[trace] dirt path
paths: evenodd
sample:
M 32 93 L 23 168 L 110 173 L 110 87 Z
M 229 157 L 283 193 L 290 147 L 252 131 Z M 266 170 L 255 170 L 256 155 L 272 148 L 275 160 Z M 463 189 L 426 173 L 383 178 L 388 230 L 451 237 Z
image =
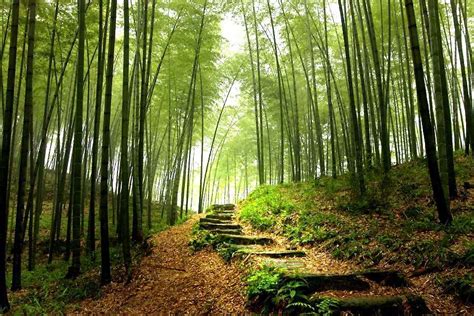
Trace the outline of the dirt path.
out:
M 114 283 L 104 288 L 102 297 L 98 300 L 86 300 L 76 312 L 95 313 L 123 313 L 127 314 L 174 313 L 205 314 L 242 313 L 246 311 L 244 285 L 240 271 L 232 265 L 226 265 L 216 252 L 205 250 L 193 255 L 188 247 L 192 226 L 199 219 L 196 217 L 181 225 L 173 227 L 154 236 L 152 240 L 153 246 L 152 254 L 144 258 L 134 273 L 134 279 L 130 284 Z

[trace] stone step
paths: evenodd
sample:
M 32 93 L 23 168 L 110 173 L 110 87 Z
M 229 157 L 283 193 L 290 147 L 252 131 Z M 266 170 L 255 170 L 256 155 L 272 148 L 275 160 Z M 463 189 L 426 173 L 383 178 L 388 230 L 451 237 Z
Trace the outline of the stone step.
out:
M 367 279 L 383 285 L 394 287 L 398 287 L 407 286 L 408 282 L 404 275 L 400 272 L 395 270 L 368 270 L 364 271 L 360 271 L 353 274 L 361 276 Z
M 272 267 L 280 269 L 286 271 L 288 275 L 298 274 L 304 273 L 308 268 L 306 262 L 297 257 L 292 257 L 272 258 L 264 257 L 263 265 Z
M 249 245 L 241 244 L 229 244 L 226 246 L 231 247 L 237 250 L 245 249 L 252 250 L 259 250 L 257 249 L 263 250 L 262 245 L 254 244 L 247 244 Z
M 232 223 L 227 224 L 211 223 L 201 223 L 199 224 L 202 229 L 239 229 L 243 228 L 238 224 Z
M 286 283 L 295 281 L 296 282 L 300 281 L 305 285 L 300 289 L 306 294 L 317 292 L 332 290 L 345 290 L 362 291 L 370 289 L 370 284 L 356 275 L 352 274 L 343 275 L 319 274 L 289 274 L 284 277 L 284 282 Z
M 212 210 L 233 210 L 235 209 L 235 205 L 233 204 L 214 204 L 210 206 L 211 211 Z
M 232 215 L 234 214 L 209 214 L 204 218 L 210 219 L 227 220 L 232 220 L 234 216 Z
M 378 283 L 381 285 L 395 287 L 407 286 L 408 283 L 403 275 L 397 271 L 390 271 L 369 270 L 365 271 L 361 271 L 349 274 L 300 274 L 296 275 L 288 274 L 285 278 L 286 282 L 299 280 L 305 282 L 305 292 L 307 293 L 331 290 L 350 290 L 361 291 L 369 289 L 370 287 L 368 280 Z M 288 270 L 292 270 L 290 266 Z
M 330 299 L 333 301 L 332 315 L 337 315 L 349 313 L 351 315 L 416 315 L 431 314 L 431 312 L 422 298 L 418 296 L 407 295 L 395 296 L 382 295 L 380 296 L 359 296 L 343 298 L 315 297 L 311 298 L 310 301 L 312 305 L 316 306 L 325 300 Z
M 216 210 L 218 211 L 213 211 L 213 214 L 220 215 L 229 216 L 233 216 L 235 215 L 235 211 L 231 210 Z
M 209 229 L 210 232 L 216 234 L 241 235 L 242 233 L 243 232 L 239 229 L 223 229 L 219 228 L 217 229 Z
M 258 250 L 246 248 L 242 248 L 237 251 L 237 253 L 244 254 L 248 254 L 258 256 L 263 256 L 273 258 L 297 257 L 303 257 L 306 255 L 304 251 L 290 250 L 278 250 L 270 251 L 262 250 Z
M 210 218 L 201 218 L 200 221 L 200 223 L 208 223 L 225 224 L 233 224 L 234 222 L 230 220 L 226 220 Z
M 252 236 L 238 235 L 224 234 L 219 236 L 221 242 L 224 242 L 232 244 L 243 245 L 248 245 L 257 244 L 262 245 L 274 243 L 273 242 L 272 238 L 264 237 Z

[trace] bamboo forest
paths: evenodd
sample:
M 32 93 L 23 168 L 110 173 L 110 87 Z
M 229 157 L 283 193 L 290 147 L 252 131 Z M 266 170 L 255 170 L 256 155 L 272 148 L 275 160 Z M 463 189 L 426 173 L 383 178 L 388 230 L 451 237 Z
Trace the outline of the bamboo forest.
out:
M 22 315 L 69 314 L 194 315 L 420 315 L 433 314 L 474 315 L 474 0 L 0 0 L 0 314 Z

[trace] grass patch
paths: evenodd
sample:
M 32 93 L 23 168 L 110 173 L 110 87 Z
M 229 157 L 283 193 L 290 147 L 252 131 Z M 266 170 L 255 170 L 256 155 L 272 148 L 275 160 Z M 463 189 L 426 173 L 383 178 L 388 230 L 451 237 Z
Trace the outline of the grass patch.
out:
M 459 297 L 466 303 L 474 303 L 474 286 L 473 288 L 474 278 L 471 273 L 468 273 L 463 276 L 457 277 L 453 277 L 445 278 L 439 281 L 440 284 L 445 291 L 445 292 L 457 295 Z
M 10 302 L 12 307 L 11 314 L 17 314 L 37 315 L 40 314 L 63 314 L 68 310 L 72 310 L 79 305 L 82 300 L 90 298 L 95 299 L 99 298 L 102 294 L 101 289 L 99 272 L 100 266 L 100 255 L 94 262 L 87 256 L 82 256 L 81 261 L 81 275 L 75 279 L 66 279 L 65 276 L 69 267 L 70 263 L 62 260 L 56 260 L 49 264 L 39 264 L 34 271 L 27 271 L 26 266 L 22 272 L 22 284 L 23 290 L 10 296 Z M 122 269 L 121 265 L 122 263 L 121 246 L 110 247 L 111 262 L 113 270 Z M 132 249 L 132 258 L 139 261 L 140 247 L 136 244 Z M 7 280 L 7 284 L 11 283 L 10 275 Z
M 258 230 L 266 231 L 274 227 L 277 223 L 278 218 L 282 216 L 287 216 L 295 211 L 295 206 L 277 187 L 265 185 L 258 188 L 253 192 L 249 196 L 243 203 L 241 207 L 240 216 L 241 220 L 248 223 Z

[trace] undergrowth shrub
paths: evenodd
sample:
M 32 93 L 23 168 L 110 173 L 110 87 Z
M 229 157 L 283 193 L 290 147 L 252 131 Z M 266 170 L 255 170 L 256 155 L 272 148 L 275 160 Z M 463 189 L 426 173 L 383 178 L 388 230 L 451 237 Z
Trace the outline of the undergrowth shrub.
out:
M 221 244 L 220 243 L 217 247 L 217 251 L 218 253 L 226 262 L 230 262 L 234 255 L 237 251 L 239 248 L 234 245 L 225 243 Z
M 214 246 L 217 242 L 218 241 L 217 236 L 211 233 L 207 230 L 201 230 L 197 224 L 195 227 L 193 227 L 191 240 L 189 242 L 189 247 L 190 247 L 192 251 L 198 251 L 203 249 L 209 246 Z
M 337 299 L 333 298 L 323 298 L 316 306 L 317 313 L 318 315 L 327 316 L 334 315 L 335 312 L 339 309 L 340 305 L 339 301 Z
M 332 198 L 337 194 L 342 191 L 348 190 L 350 187 L 350 182 L 346 176 L 343 175 L 335 179 L 330 177 L 323 177 L 316 180 L 315 179 L 314 188 L 322 190 L 327 197 Z
M 462 254 L 461 261 L 462 263 L 468 266 L 474 266 L 474 242 L 471 242 L 467 244 L 466 248 L 467 248 L 463 255 Z
M 446 228 L 446 231 L 451 234 L 457 234 L 459 235 L 464 234 L 468 234 L 474 232 L 474 217 L 471 212 L 470 212 L 462 214 L 458 214 L 455 216 L 451 225 Z
M 277 224 L 279 216 L 281 215 L 285 216 L 295 211 L 295 205 L 280 192 L 278 187 L 272 186 L 261 186 L 251 193 L 244 203 L 240 206 L 240 219 L 248 223 L 256 229 L 263 231 L 268 230 Z
M 257 301 L 265 296 L 265 297 L 269 297 L 273 296 L 277 293 L 279 285 L 281 281 L 282 275 L 281 269 L 269 266 L 263 265 L 260 269 L 252 270 L 246 279 L 247 285 L 247 296 L 250 301 Z
M 49 265 L 43 264 L 38 265 L 34 271 L 24 271 L 22 274 L 22 285 L 26 295 L 12 296 L 10 301 L 15 308 L 11 313 L 13 315 L 46 315 L 51 314 L 58 315 L 63 314 L 67 308 L 71 308 L 85 299 L 96 299 L 100 297 L 102 292 L 100 284 L 95 273 L 89 273 L 95 269 L 95 263 L 91 261 L 87 256 L 82 261 L 81 268 L 83 272 L 79 277 L 73 280 L 63 278 L 69 267 L 69 263 L 62 260 L 55 261 Z M 111 248 L 111 257 L 116 249 L 117 248 Z M 113 258 L 111 258 L 113 263 L 115 263 Z
M 261 312 L 266 313 L 283 311 L 292 314 L 307 312 L 315 312 L 314 307 L 310 304 L 309 299 L 306 295 L 304 290 L 308 287 L 304 280 L 293 279 L 286 282 L 284 276 L 285 270 L 271 266 L 264 265 L 257 269 L 251 271 L 246 279 L 247 285 L 247 295 L 251 306 Z
M 355 195 L 352 190 L 351 176 L 341 175 L 334 179 L 326 176 L 309 183 L 285 184 L 274 186 L 267 185 L 257 188 L 241 205 L 241 218 L 255 228 L 262 230 L 270 230 L 287 238 L 292 246 L 307 244 L 317 244 L 338 259 L 353 260 L 365 266 L 375 265 L 381 262 L 385 264 L 401 263 L 415 267 L 434 267 L 460 264 L 470 266 L 474 264 L 474 248 L 461 242 L 474 231 L 474 219 L 462 196 L 452 209 L 454 220 L 449 227 L 438 223 L 425 161 L 421 159 L 393 167 L 388 179 L 383 180 L 380 172 L 376 168 L 367 172 L 367 193 L 362 197 Z M 458 154 L 456 158 L 456 168 L 461 171 L 458 176 L 459 184 L 472 178 L 473 162 Z M 382 190 L 382 184 L 386 189 Z
M 362 214 L 382 214 L 386 213 L 389 206 L 387 200 L 379 194 L 372 192 L 367 192 L 364 196 L 356 198 L 350 197 L 344 197 L 340 199 L 337 208 L 342 211 L 346 212 L 353 215 Z
M 306 312 L 316 312 L 315 308 L 309 303 L 309 297 L 303 292 L 307 286 L 306 282 L 302 279 L 300 280 L 293 280 L 282 284 L 272 301 L 273 304 L 278 308 L 284 308 L 285 312 L 293 314 L 301 313 Z
M 416 268 L 423 267 L 442 267 L 447 263 L 455 261 L 456 256 L 453 252 L 449 250 L 450 241 L 448 237 L 446 237 L 439 240 L 419 240 L 406 246 L 401 255 L 405 262 L 412 265 Z
M 336 227 L 342 224 L 339 218 L 335 215 L 330 213 L 315 211 L 308 209 L 304 209 L 295 217 L 288 221 L 284 221 L 283 233 L 290 240 L 302 245 L 305 244 L 311 244 L 317 242 L 323 242 L 337 235 Z
M 457 295 L 466 303 L 474 303 L 474 290 L 473 285 L 474 279 L 472 273 L 468 273 L 464 275 L 457 277 L 451 277 L 439 280 L 438 282 L 444 290 L 445 292 Z

